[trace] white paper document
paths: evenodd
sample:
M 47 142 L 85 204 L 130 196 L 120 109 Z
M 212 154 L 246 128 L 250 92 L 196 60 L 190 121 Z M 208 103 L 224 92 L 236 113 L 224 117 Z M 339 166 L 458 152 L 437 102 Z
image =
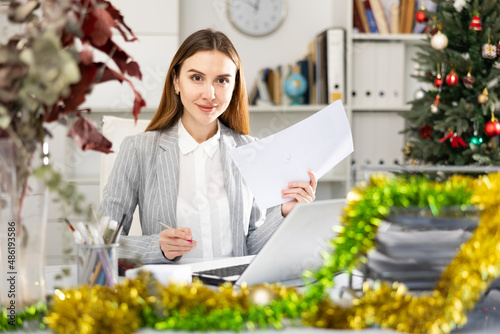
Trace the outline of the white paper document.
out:
M 230 151 L 231 156 L 254 196 L 260 208 L 265 209 L 291 200 L 282 198 L 281 190 L 287 188 L 287 183 L 295 181 L 310 181 L 306 170 L 311 169 L 316 175 L 318 179 L 354 151 L 351 131 L 347 117 L 341 101 L 339 100 L 304 120 L 290 127 L 275 134 L 252 143 L 237 148 Z

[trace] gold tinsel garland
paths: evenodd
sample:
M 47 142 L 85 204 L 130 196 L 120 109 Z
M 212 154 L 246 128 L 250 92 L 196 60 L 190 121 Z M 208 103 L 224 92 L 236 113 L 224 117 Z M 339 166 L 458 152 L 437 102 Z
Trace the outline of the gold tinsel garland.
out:
M 482 177 L 471 183 L 474 188 L 472 203 L 484 206 L 479 225 L 469 240 L 463 244 L 456 256 L 444 271 L 441 278 L 434 291 L 421 296 L 416 296 L 409 293 L 404 285 L 395 282 L 392 286 L 378 283 L 371 287 L 365 285 L 362 298 L 354 300 L 352 307 L 344 309 L 324 299 L 318 306 L 318 311 L 305 322 L 311 325 L 321 327 L 359 329 L 374 325 L 410 333 L 448 333 L 455 328 L 463 326 L 467 321 L 467 312 L 471 310 L 491 283 L 500 277 L 500 173 Z
M 309 273 L 308 277 L 314 277 L 319 281 L 307 287 L 304 295 L 278 284 L 236 288 L 226 284 L 215 291 L 196 281 L 191 285 L 176 285 L 162 286 L 144 272 L 138 280 L 122 282 L 113 288 L 84 286 L 57 293 L 49 307 L 50 312 L 44 321 L 57 333 L 132 333 L 139 327 L 149 327 L 160 329 L 210 330 L 239 330 L 270 326 L 281 328 L 284 318 L 301 320 L 307 325 L 330 328 L 358 329 L 375 326 L 413 333 L 447 333 L 467 322 L 466 316 L 493 280 L 500 277 L 500 174 L 491 174 L 476 180 L 464 177 L 456 177 L 441 185 L 423 179 L 395 180 L 385 177 L 373 177 L 370 185 L 356 188 L 348 196 L 348 204 L 343 215 L 344 226 L 339 236 L 332 241 L 335 251 L 325 259 L 324 266 L 315 273 Z M 362 254 L 372 248 L 376 230 L 381 218 L 388 214 L 391 206 L 426 204 L 434 210 L 445 204 L 480 204 L 484 207 L 480 224 L 469 241 L 462 246 L 459 252 L 444 272 L 435 290 L 426 295 L 416 296 L 409 293 L 404 285 L 375 282 L 372 286 L 364 284 L 362 297 L 354 300 L 351 307 L 344 307 L 332 303 L 328 298 L 327 289 L 333 285 L 333 275 L 340 270 L 354 268 L 363 258 Z

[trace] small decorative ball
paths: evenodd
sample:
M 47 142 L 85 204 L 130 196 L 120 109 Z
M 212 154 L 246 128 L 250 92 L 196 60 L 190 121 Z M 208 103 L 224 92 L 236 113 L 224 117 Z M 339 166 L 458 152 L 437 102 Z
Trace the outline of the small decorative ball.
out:
M 427 20 L 427 18 L 425 12 L 421 11 L 417 11 L 415 15 L 415 20 L 419 23 L 421 23 Z
M 439 50 L 443 50 L 448 44 L 448 40 L 447 36 L 442 33 L 439 30 L 438 33 L 431 37 L 431 45 L 434 49 Z
M 442 86 L 443 82 L 443 80 L 439 77 L 434 80 L 434 84 L 437 88 L 438 87 Z
M 433 27 L 429 30 L 429 34 L 432 36 L 433 36 L 439 32 L 439 29 L 438 28 L 434 26 L 435 27 Z
M 425 92 L 421 89 L 419 89 L 415 92 L 414 97 L 416 99 L 421 99 L 425 97 Z
M 457 75 L 453 69 L 452 69 L 450 73 L 446 76 L 446 81 L 448 85 L 454 85 L 458 83 L 459 79 L 458 75 Z
M 500 134 L 500 123 L 495 119 L 496 120 L 488 121 L 486 124 L 484 130 L 487 136 L 493 137 L 496 136 Z
M 470 144 L 477 145 L 479 145 L 483 143 L 483 138 L 479 136 L 475 135 L 476 136 L 471 137 L 470 142 Z
M 284 88 L 287 95 L 294 100 L 293 104 L 300 104 L 300 99 L 304 94 L 307 90 L 308 85 L 306 80 L 301 74 L 297 73 L 293 73 L 289 75 L 284 84 Z
M 433 114 L 437 114 L 439 111 L 438 105 L 437 103 L 433 103 L 430 108 L 430 109 Z
M 482 104 L 486 104 L 487 103 L 489 98 L 488 97 L 488 93 L 487 88 L 485 88 L 482 93 L 478 96 L 478 103 Z
M 258 285 L 250 287 L 248 297 L 250 302 L 255 305 L 265 306 L 270 304 L 276 297 L 276 293 L 266 284 L 261 284 L 263 285 Z
M 474 85 L 475 81 L 475 77 L 473 77 L 469 72 L 463 79 L 464 86 L 468 88 L 470 88 Z
M 484 44 L 482 48 L 482 57 L 488 59 L 495 59 L 497 55 L 497 49 L 496 45 L 491 44 L 487 43 L 488 44 Z

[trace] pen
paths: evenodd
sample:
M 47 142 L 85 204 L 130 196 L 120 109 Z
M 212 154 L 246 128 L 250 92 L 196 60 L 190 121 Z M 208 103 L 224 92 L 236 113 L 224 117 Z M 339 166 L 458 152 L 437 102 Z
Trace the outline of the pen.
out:
M 174 229 L 174 228 L 170 226 L 165 223 L 164 223 L 159 220 L 157 220 L 157 223 L 163 226 L 168 229 Z M 191 240 L 186 240 L 192 243 L 193 242 L 192 238 Z
M 158 220 L 157 219 L 157 223 L 163 226 L 168 229 L 174 229 L 174 228 Z

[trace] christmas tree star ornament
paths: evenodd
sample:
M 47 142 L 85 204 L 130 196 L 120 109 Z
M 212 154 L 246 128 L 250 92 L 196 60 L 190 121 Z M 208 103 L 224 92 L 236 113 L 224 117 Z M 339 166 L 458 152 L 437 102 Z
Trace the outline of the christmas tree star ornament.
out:
M 486 104 L 487 103 L 489 98 L 488 97 L 488 92 L 487 88 L 484 88 L 483 92 L 478 96 L 478 103 L 482 104 Z
M 446 81 L 448 85 L 452 86 L 457 84 L 459 80 L 459 78 L 455 71 L 452 69 L 448 75 L 446 77 Z
M 434 49 L 439 50 L 443 50 L 448 44 L 448 40 L 447 36 L 440 31 L 438 31 L 431 39 L 431 45 Z
M 472 29 L 476 31 L 480 31 L 482 30 L 482 26 L 481 21 L 479 14 L 480 13 L 475 10 L 474 10 L 472 19 L 470 24 L 469 29 Z

